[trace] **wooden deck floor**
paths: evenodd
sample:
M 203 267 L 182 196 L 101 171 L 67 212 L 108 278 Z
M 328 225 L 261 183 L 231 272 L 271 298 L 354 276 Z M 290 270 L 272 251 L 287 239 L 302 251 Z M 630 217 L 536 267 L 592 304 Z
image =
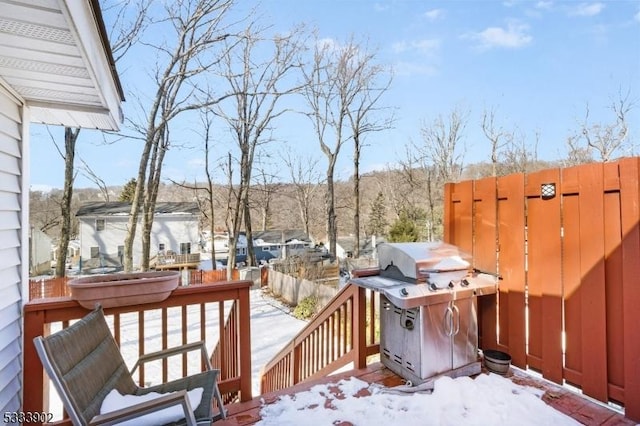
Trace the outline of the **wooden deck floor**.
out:
M 291 388 L 259 396 L 248 402 L 227 405 L 228 419 L 215 422 L 215 426 L 227 426 L 250 425 L 259 421 L 262 404 L 269 404 L 274 402 L 282 395 L 290 395 L 307 390 L 318 384 L 336 383 L 340 380 L 351 377 L 356 377 L 369 383 L 375 383 L 389 387 L 403 384 L 404 380 L 378 362 L 359 370 L 353 370 L 306 383 L 301 383 Z M 542 398 L 545 402 L 559 411 L 568 415 L 585 425 L 592 426 L 598 425 L 609 426 L 629 426 L 637 424 L 619 413 L 604 406 L 596 403 L 573 392 L 550 383 L 525 374 L 517 370 L 513 369 L 507 376 L 516 383 L 542 389 L 546 391 Z

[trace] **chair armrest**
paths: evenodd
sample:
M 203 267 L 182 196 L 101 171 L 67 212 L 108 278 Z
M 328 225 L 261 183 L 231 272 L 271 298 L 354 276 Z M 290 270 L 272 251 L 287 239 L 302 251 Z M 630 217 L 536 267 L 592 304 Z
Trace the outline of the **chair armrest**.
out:
M 209 357 L 204 341 L 199 341 L 154 352 L 140 356 L 136 363 L 131 370 L 130 373 L 132 375 L 138 367 L 147 362 L 170 357 L 179 354 L 185 353 L 199 349 L 203 358 L 205 359 L 205 368 L 207 371 L 212 369 L 211 363 Z
M 195 426 L 196 422 L 193 411 L 188 398 L 186 389 L 170 394 L 161 396 L 157 398 L 107 413 L 94 416 L 89 423 L 91 425 L 101 425 L 106 426 L 118 423 L 158 411 L 162 409 L 177 405 L 181 405 L 185 414 L 187 425 L 191 426 Z

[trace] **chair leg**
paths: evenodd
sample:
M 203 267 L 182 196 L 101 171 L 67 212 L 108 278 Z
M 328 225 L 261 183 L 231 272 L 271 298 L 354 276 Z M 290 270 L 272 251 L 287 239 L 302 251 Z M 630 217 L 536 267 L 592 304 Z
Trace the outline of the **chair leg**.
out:
M 214 390 L 213 395 L 215 399 L 219 409 L 219 413 L 213 417 L 213 421 L 215 421 L 221 419 L 226 419 L 227 410 L 224 407 L 222 399 L 221 394 L 217 385 L 217 383 L 214 387 Z

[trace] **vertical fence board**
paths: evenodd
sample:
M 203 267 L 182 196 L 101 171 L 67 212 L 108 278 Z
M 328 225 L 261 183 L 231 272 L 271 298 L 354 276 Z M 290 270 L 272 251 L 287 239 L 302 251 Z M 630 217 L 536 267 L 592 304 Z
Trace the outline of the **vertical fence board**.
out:
M 451 201 L 446 205 L 445 216 L 451 228 L 445 237 L 445 241 L 452 244 L 469 253 L 473 253 L 473 228 L 472 230 L 473 220 L 472 210 L 473 204 L 473 180 L 459 183 L 447 185 L 448 192 L 447 196 Z
M 475 182 L 473 195 L 474 205 L 472 210 L 474 215 L 473 226 L 474 239 L 473 250 L 473 259 L 475 267 L 485 271 L 497 273 L 496 244 L 497 246 L 497 231 L 496 226 L 497 222 L 496 211 L 497 213 L 496 198 L 496 180 L 492 177 Z
M 606 346 L 606 306 L 604 248 L 604 177 L 602 164 L 590 164 L 579 167 L 579 178 L 580 192 L 579 196 L 580 218 L 580 252 L 582 319 L 582 347 L 583 373 L 582 388 L 584 393 L 602 401 L 607 401 L 607 397 Z
M 497 273 L 497 221 L 496 179 L 490 178 L 475 182 L 473 197 L 474 204 L 472 210 L 474 215 L 473 224 L 474 241 L 473 246 L 473 265 L 477 268 L 489 272 Z M 480 320 L 478 320 L 479 346 L 484 349 L 497 348 L 497 299 L 495 295 L 478 298 L 478 313 Z
M 625 416 L 640 423 L 640 327 L 638 323 L 638 315 L 640 304 L 640 260 L 640 158 L 623 159 L 620 165 L 622 256 L 622 289 L 624 297 L 622 302 L 623 318 L 624 364 L 624 380 Z
M 573 385 L 580 386 L 582 381 L 582 333 L 581 326 L 582 314 L 580 266 L 580 222 L 578 192 L 578 167 L 562 169 L 562 204 L 563 226 L 562 268 L 563 272 L 563 295 L 565 315 L 565 367 L 564 376 L 567 381 Z
M 528 363 L 541 371 L 544 377 L 557 383 L 562 383 L 562 270 L 561 235 L 560 172 L 556 168 L 528 175 L 525 190 L 527 206 L 527 275 L 529 336 L 528 347 Z M 556 195 L 546 199 L 541 196 L 541 185 L 555 183 Z
M 524 174 L 515 174 L 499 178 L 497 187 L 498 201 L 499 272 L 502 279 L 499 284 L 499 348 L 506 351 L 512 356 L 513 365 L 526 369 L 525 281 L 524 267 L 525 257 L 525 240 L 524 181 Z
M 609 398 L 621 402 L 624 398 L 623 392 L 624 384 L 624 349 L 623 332 L 623 310 L 619 308 L 623 305 L 622 280 L 622 244 L 619 165 L 615 163 L 604 164 L 605 169 L 604 220 L 604 247 L 606 306 L 607 365 L 606 366 Z

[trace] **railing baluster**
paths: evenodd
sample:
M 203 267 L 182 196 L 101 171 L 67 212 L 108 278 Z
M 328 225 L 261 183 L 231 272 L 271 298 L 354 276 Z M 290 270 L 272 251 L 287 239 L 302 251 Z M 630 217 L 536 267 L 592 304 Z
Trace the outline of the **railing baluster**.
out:
M 138 314 L 138 355 L 140 356 L 144 355 L 144 335 L 145 337 L 144 328 L 144 311 L 140 311 Z M 145 367 L 143 364 L 139 369 L 139 382 L 140 386 L 145 386 L 144 378 L 145 380 Z
M 167 333 L 168 335 L 167 319 L 167 308 L 162 308 L 161 313 L 162 340 L 162 349 L 168 349 L 168 340 Z M 163 383 L 168 381 L 168 361 L 165 357 L 162 360 L 162 379 Z

